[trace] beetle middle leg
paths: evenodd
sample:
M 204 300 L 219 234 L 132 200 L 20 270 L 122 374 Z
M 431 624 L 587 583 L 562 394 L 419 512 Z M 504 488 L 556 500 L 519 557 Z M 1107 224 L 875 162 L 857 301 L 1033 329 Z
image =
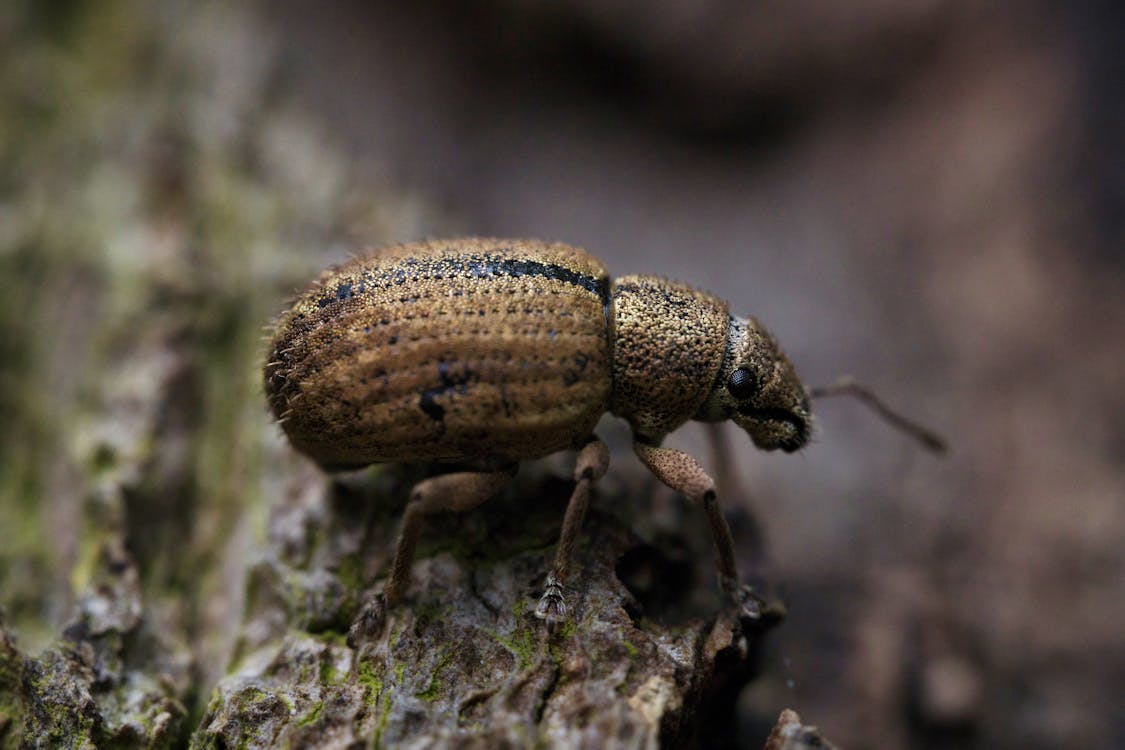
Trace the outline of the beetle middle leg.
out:
M 733 541 L 729 526 L 718 504 L 714 480 L 707 474 L 693 457 L 683 451 L 655 446 L 639 441 L 634 443 L 634 450 L 641 460 L 660 481 L 702 507 L 709 522 L 717 553 L 718 572 L 720 587 L 738 608 L 740 617 L 759 620 L 763 615 L 763 608 L 767 603 L 749 587 L 740 584 L 735 557 Z
M 568 579 L 573 547 L 582 526 L 589 503 L 590 490 L 593 484 L 603 477 L 608 468 L 609 454 L 607 446 L 597 436 L 591 436 L 579 452 L 574 475 L 576 484 L 568 504 L 556 552 L 554 566 L 547 576 L 545 590 L 536 607 L 535 614 L 549 623 L 566 619 L 567 613 L 564 592 L 564 586 Z
M 430 478 L 416 484 L 413 488 L 405 510 L 389 577 L 382 593 L 366 604 L 349 629 L 348 644 L 354 648 L 361 639 L 376 634 L 381 627 L 386 608 L 394 606 L 401 600 L 409 584 L 411 568 L 416 548 L 426 516 L 442 511 L 467 511 L 479 505 L 497 494 L 514 476 L 518 467 L 513 465 L 505 469 L 492 472 L 458 472 Z

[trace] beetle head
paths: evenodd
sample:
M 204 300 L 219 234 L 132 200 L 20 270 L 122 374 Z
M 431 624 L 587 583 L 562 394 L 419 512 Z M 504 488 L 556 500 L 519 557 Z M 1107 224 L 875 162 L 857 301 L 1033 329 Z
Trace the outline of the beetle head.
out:
M 753 318 L 738 318 L 731 316 L 727 350 L 720 372 L 711 393 L 695 418 L 705 421 L 719 421 L 730 419 L 747 431 L 756 446 L 764 450 L 781 449 L 786 452 L 793 452 L 804 446 L 809 440 L 812 419 L 808 396 L 791 363 L 771 335 Z

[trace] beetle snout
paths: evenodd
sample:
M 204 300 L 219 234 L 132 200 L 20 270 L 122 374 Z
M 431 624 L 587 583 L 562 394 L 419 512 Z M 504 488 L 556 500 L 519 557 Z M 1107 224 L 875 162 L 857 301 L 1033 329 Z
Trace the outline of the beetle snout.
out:
M 748 432 L 757 447 L 764 450 L 773 450 L 779 448 L 785 452 L 793 452 L 800 449 L 808 442 L 810 434 L 810 421 L 808 415 L 782 408 L 762 408 L 742 407 L 735 418 L 736 422 Z
M 792 420 L 790 424 L 793 434 L 791 437 L 784 439 L 779 443 L 779 447 L 786 453 L 792 453 L 804 447 L 808 442 L 810 435 L 810 427 L 809 420 L 798 415 L 792 415 Z
M 781 449 L 788 453 L 798 450 L 808 443 L 811 435 L 812 416 L 808 396 L 803 395 L 796 409 L 791 413 L 792 425 L 795 436 L 782 442 Z
M 738 406 L 734 421 L 748 432 L 756 446 L 764 450 L 780 449 L 785 452 L 793 452 L 803 447 L 809 441 L 811 430 L 811 416 L 807 397 L 803 393 L 799 396 L 794 395 L 794 389 L 785 387 L 782 380 L 777 386 L 761 394 L 761 398 L 753 403 L 744 403 Z

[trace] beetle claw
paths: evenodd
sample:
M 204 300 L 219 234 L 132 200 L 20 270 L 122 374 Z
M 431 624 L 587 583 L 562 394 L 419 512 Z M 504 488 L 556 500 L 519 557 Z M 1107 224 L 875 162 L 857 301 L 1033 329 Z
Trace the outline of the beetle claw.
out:
M 777 624 L 785 618 L 787 610 L 783 602 L 775 598 L 766 598 L 759 594 L 751 584 L 741 584 L 730 590 L 731 602 L 740 620 L 744 622 L 748 621 L 755 622 L 767 627 Z
M 349 648 L 355 649 L 368 640 L 378 635 L 381 631 L 385 620 L 386 608 L 385 595 L 380 593 L 368 601 L 353 621 L 347 635 L 346 642 Z
M 760 620 L 766 602 L 758 595 L 750 585 L 739 585 L 732 593 L 733 602 L 741 619 Z
M 563 587 L 555 572 L 551 571 L 547 576 L 545 590 L 539 601 L 535 611 L 536 616 L 550 623 L 566 620 L 568 613 L 563 592 Z

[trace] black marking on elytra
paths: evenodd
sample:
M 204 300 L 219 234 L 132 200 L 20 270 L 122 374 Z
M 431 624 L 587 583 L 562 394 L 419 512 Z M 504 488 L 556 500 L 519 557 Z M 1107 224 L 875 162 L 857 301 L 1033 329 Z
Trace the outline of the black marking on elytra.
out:
M 334 296 L 325 296 L 317 300 L 318 307 L 322 308 L 375 288 L 387 289 L 423 280 L 453 280 L 459 277 L 484 279 L 534 277 L 558 281 L 577 286 L 598 295 L 604 306 L 608 306 L 610 298 L 610 282 L 607 276 L 590 276 L 557 264 L 524 259 L 508 258 L 490 254 L 424 260 L 415 258 L 402 259 L 394 267 L 386 269 L 381 277 L 368 271 L 363 273 L 360 287 L 357 291 L 351 281 L 337 286 Z M 400 299 L 401 303 L 413 302 L 417 299 L 406 296 Z M 454 288 L 453 296 L 463 296 L 464 290 Z
M 600 294 L 600 288 L 604 283 L 602 279 L 586 275 L 560 265 L 530 260 L 507 258 L 486 255 L 478 258 L 460 259 L 449 259 L 446 263 L 455 272 L 468 274 L 471 278 L 521 277 L 526 276 L 550 279 L 578 286 L 596 294 Z
M 430 389 L 422 393 L 419 404 L 420 409 L 429 417 L 434 421 L 443 422 L 445 411 L 444 407 L 434 401 L 435 396 L 445 391 L 438 389 Z
M 469 383 L 475 379 L 476 373 L 466 367 L 461 372 L 453 373 L 450 363 L 440 359 L 438 363 L 438 372 L 440 383 L 438 387 L 425 390 L 420 396 L 419 407 L 426 415 L 436 422 L 443 423 L 446 409 L 440 404 L 436 403 L 435 398 L 451 392 L 459 394 L 463 394 L 467 391 Z
M 354 286 L 352 282 L 342 282 L 337 285 L 334 295 L 327 295 L 317 300 L 317 304 L 318 308 L 323 308 L 331 304 L 349 299 L 354 295 Z
M 562 381 L 564 386 L 569 387 L 577 383 L 580 379 L 589 362 L 589 358 L 582 354 L 576 354 L 573 359 L 576 368 L 567 371 L 563 376 Z

